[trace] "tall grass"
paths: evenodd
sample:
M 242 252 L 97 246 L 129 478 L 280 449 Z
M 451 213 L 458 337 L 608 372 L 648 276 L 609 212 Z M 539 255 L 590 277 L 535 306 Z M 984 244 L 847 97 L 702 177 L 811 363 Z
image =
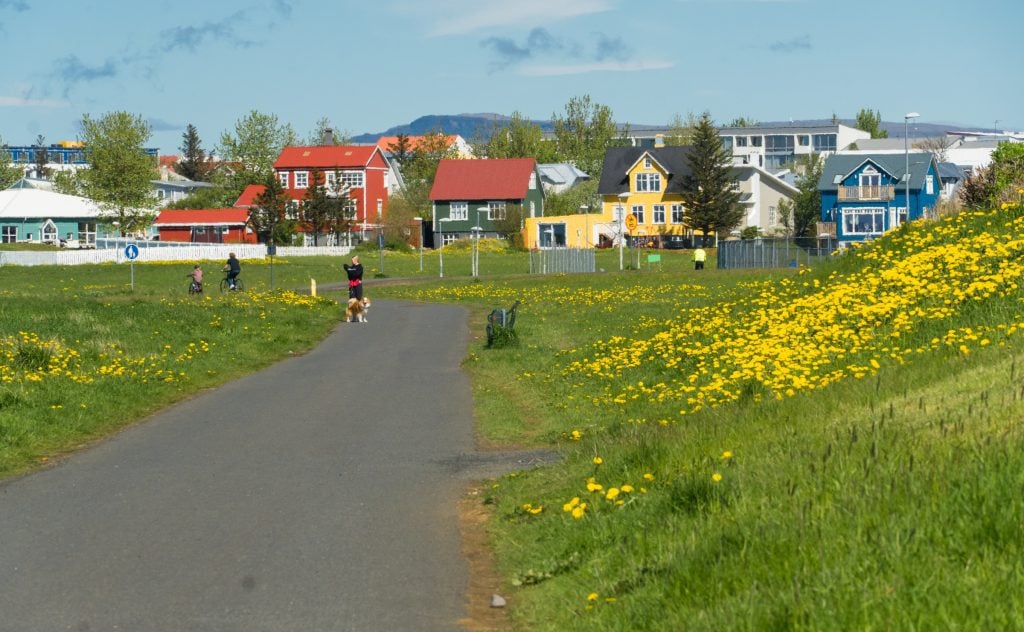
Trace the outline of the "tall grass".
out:
M 442 288 L 382 288 L 382 292 L 427 300 L 459 300 L 475 306 L 478 330 L 488 306 L 523 299 L 518 321 L 520 347 L 497 350 L 474 346 L 469 358 L 484 434 L 497 443 L 557 444 L 565 455 L 564 463 L 495 480 L 485 501 L 493 507 L 492 534 L 516 623 L 524 629 L 637 630 L 720 629 L 1016 629 L 1024 626 L 1021 549 L 1024 544 L 1024 447 L 1019 424 L 1023 412 L 1024 246 L 1020 208 L 1015 206 L 984 214 L 965 214 L 933 224 L 915 223 L 814 270 L 782 275 L 680 272 L 452 283 Z

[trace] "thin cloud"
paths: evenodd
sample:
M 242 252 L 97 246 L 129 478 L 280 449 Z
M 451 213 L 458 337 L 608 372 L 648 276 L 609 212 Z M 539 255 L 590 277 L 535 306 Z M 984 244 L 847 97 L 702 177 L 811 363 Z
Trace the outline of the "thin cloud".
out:
M 175 131 L 183 129 L 181 125 L 179 124 L 168 122 L 158 118 L 149 118 L 146 120 L 152 131 L 158 132 Z
M 515 26 L 540 22 L 552 22 L 607 11 L 613 7 L 609 0 L 560 0 L 556 2 L 549 0 L 520 0 L 511 7 L 508 2 L 493 0 L 461 0 L 439 7 L 433 3 L 427 4 L 433 13 L 445 13 L 428 32 L 432 36 L 444 36 L 464 34 L 490 28 Z
M 271 4 L 273 10 L 283 18 L 287 19 L 291 17 L 294 8 L 289 0 L 274 0 Z
M 638 61 L 626 62 L 614 61 L 577 64 L 555 65 L 540 65 L 523 67 L 518 72 L 523 75 L 540 77 L 575 75 L 596 72 L 634 72 L 660 70 L 674 67 L 674 63 L 669 61 Z
M 805 34 L 787 41 L 777 41 L 769 45 L 769 49 L 774 52 L 781 53 L 793 53 L 799 51 L 812 49 L 810 36 Z
M 167 53 L 181 48 L 194 52 L 209 39 L 224 41 L 237 47 L 246 48 L 256 45 L 252 41 L 244 39 L 236 34 L 236 27 L 244 17 L 243 12 L 239 11 L 218 21 L 211 21 L 198 25 L 191 25 L 174 27 L 161 32 L 161 36 L 165 41 L 160 45 L 160 49 Z
M 42 107 L 46 108 L 67 107 L 71 104 L 65 100 L 32 98 L 26 97 L 0 96 L 0 107 Z
M 491 50 L 496 55 L 490 65 L 491 72 L 502 70 L 514 65 L 519 65 L 531 60 L 566 61 L 574 61 L 572 65 L 559 65 L 549 64 L 543 67 L 563 68 L 577 67 L 580 62 L 589 65 L 609 62 L 626 63 L 635 55 L 622 39 L 599 33 L 594 34 L 593 42 L 588 48 L 576 40 L 559 38 L 546 29 L 538 27 L 531 30 L 522 44 L 509 37 L 490 37 L 480 42 L 482 46 Z
M 24 0 L 0 0 L 0 9 L 10 9 L 19 12 L 24 12 L 29 10 L 29 4 Z
M 631 49 L 627 46 L 621 38 L 612 38 L 600 33 L 596 46 L 595 58 L 599 61 L 612 60 L 625 61 L 631 58 L 633 54 Z
M 82 62 L 77 56 L 72 54 L 57 60 L 54 64 L 54 69 L 51 74 L 63 87 L 62 93 L 63 97 L 67 98 L 72 88 L 80 83 L 90 83 L 98 80 L 112 78 L 118 75 L 119 68 L 111 59 L 100 65 L 88 65 Z

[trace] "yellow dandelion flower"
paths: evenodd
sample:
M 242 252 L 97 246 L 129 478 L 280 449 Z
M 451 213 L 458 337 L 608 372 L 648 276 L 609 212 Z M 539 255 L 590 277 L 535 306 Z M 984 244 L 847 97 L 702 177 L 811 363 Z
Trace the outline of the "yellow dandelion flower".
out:
M 624 493 L 630 493 L 634 491 L 634 487 L 628 484 L 624 484 L 626 485 L 622 485 L 620 489 Z
M 655 479 L 654 475 L 652 473 L 648 472 L 643 475 L 644 480 L 649 481 L 654 481 Z
M 722 454 L 720 458 L 723 460 L 729 459 L 733 457 L 733 453 L 731 451 L 727 450 L 722 452 Z
M 613 487 L 609 488 L 605 496 L 606 500 L 613 500 L 618 497 L 621 491 L 617 488 Z
M 716 472 L 711 477 L 714 482 L 719 482 L 722 480 L 722 476 L 720 473 Z
M 596 465 L 600 465 L 603 463 L 603 459 L 599 456 L 597 456 L 593 458 L 593 463 Z
M 588 594 L 587 599 L 588 602 L 596 602 L 599 598 L 599 594 L 595 592 L 591 592 L 593 593 Z
M 572 499 L 567 503 L 563 504 L 563 512 L 569 512 L 571 511 L 580 504 L 580 498 L 577 496 Z

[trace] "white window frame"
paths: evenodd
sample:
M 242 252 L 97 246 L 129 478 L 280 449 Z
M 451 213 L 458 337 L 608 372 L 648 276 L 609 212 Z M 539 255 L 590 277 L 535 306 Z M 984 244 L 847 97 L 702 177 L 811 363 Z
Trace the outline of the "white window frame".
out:
M 859 185 L 862 187 L 881 187 L 881 173 L 869 165 L 859 174 Z
M 934 176 L 930 175 L 926 175 L 926 185 L 925 192 L 928 196 L 934 194 Z
M 450 211 L 449 216 L 451 220 L 459 220 L 463 221 L 468 220 L 468 201 L 452 201 L 450 204 Z
M 842 209 L 843 234 L 865 236 L 882 234 L 885 229 L 886 208 L 882 207 L 848 207 Z M 855 230 L 857 223 L 854 219 L 863 216 L 872 216 L 872 227 L 869 231 Z
M 17 225 L 4 225 L 0 227 L 0 243 L 16 243 L 18 234 Z
M 341 172 L 342 182 L 352 188 L 364 188 L 365 182 L 364 172 L 356 170 L 347 170 Z
M 289 173 L 285 171 L 281 171 L 283 172 L 278 172 L 277 176 L 282 188 L 289 188 Z
M 295 171 L 295 189 L 304 189 L 308 188 L 309 184 L 309 173 L 305 171 Z
M 529 182 L 529 190 L 536 190 L 537 186 L 537 179 L 536 172 L 531 172 Z
M 637 173 L 635 180 L 635 190 L 638 192 L 661 192 L 661 174 L 656 172 L 654 173 Z
M 768 215 L 767 222 L 768 226 L 773 227 L 777 224 L 777 210 L 775 206 L 768 206 Z
M 672 224 L 682 224 L 684 221 L 684 209 L 682 204 L 672 204 L 670 208 L 671 215 L 670 220 Z
M 645 209 L 643 204 L 633 204 L 631 207 L 631 212 L 637 219 L 638 224 L 645 224 Z
M 652 161 L 650 157 L 651 156 L 645 156 L 644 161 L 644 168 L 647 169 L 651 169 L 652 167 Z
M 488 203 L 488 219 L 493 220 L 503 220 L 506 218 L 507 206 L 505 201 L 493 201 Z
M 665 210 L 665 204 L 654 204 L 652 207 L 652 223 L 658 225 L 663 225 L 666 223 Z
M 325 186 L 333 189 L 335 185 L 336 181 L 336 175 L 337 175 L 335 171 L 325 171 L 324 174 L 325 182 Z

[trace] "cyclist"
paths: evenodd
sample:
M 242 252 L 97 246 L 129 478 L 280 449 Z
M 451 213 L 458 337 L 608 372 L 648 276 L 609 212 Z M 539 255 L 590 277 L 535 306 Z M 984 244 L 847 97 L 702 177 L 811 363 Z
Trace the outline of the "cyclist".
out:
M 229 257 L 223 268 L 223 270 L 227 273 L 226 277 L 228 281 L 230 289 L 233 290 L 237 289 L 236 284 L 236 278 L 240 275 L 241 269 L 240 263 L 234 252 L 230 252 Z
M 190 290 L 191 293 L 202 293 L 203 289 L 203 272 L 200 265 L 196 263 L 191 273 L 186 275 L 192 279 Z

